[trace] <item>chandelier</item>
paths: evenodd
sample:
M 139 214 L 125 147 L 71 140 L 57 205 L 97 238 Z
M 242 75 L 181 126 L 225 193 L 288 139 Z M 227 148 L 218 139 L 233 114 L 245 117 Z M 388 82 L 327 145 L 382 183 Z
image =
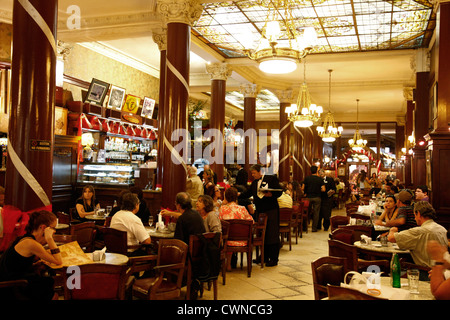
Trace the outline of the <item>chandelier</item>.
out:
M 351 139 L 348 141 L 351 148 L 356 151 L 359 151 L 365 148 L 366 144 L 367 144 L 367 140 L 362 139 L 362 138 L 359 132 L 358 116 L 359 114 L 359 99 L 357 99 L 357 124 L 355 133 L 353 139 Z
M 336 127 L 333 116 L 330 110 L 325 116 L 323 124 L 323 126 L 318 126 L 317 128 L 318 134 L 322 139 L 325 142 L 334 142 L 337 138 L 341 136 L 343 130 L 343 126 Z M 329 75 L 329 110 L 331 107 L 331 75 L 332 69 L 328 69 Z
M 264 72 L 272 74 L 283 74 L 295 71 L 297 67 L 297 62 L 306 56 L 311 50 L 317 39 L 317 35 L 313 27 L 303 27 L 298 24 L 299 18 L 293 15 L 293 10 L 297 8 L 299 4 L 296 0 L 268 0 L 268 13 L 262 31 L 262 36 L 255 51 L 245 50 L 248 56 L 259 63 L 259 68 Z
M 297 104 L 291 104 L 291 106 L 286 108 L 285 111 L 288 115 L 289 120 L 294 123 L 294 126 L 301 127 L 308 127 L 312 126 L 315 122 L 319 121 L 322 113 L 323 113 L 323 108 L 315 104 L 311 104 L 311 99 L 308 88 L 306 82 L 306 64 L 304 61 L 304 80 L 298 97 Z

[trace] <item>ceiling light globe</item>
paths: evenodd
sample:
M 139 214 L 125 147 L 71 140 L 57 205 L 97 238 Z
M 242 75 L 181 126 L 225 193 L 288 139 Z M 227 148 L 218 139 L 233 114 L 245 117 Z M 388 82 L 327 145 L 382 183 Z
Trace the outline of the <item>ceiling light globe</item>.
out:
M 294 122 L 294 125 L 297 127 L 309 127 L 313 125 L 313 122 L 309 120 L 298 120 Z
M 325 142 L 334 142 L 336 139 L 333 137 L 325 137 L 321 139 Z
M 297 64 L 294 60 L 290 59 L 284 59 L 278 58 L 276 59 L 268 59 L 260 62 L 259 66 L 260 70 L 266 73 L 273 74 L 283 74 L 290 73 L 296 70 L 297 68 Z

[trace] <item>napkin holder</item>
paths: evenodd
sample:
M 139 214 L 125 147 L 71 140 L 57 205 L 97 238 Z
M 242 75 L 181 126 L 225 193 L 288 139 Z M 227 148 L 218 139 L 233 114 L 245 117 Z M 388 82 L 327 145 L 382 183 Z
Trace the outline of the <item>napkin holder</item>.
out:
M 366 245 L 370 245 L 372 240 L 371 238 L 365 235 L 361 235 L 361 241 L 360 239 L 361 244 Z
M 92 260 L 95 261 L 101 261 L 105 259 L 105 257 L 106 247 L 101 250 L 97 250 L 92 253 Z

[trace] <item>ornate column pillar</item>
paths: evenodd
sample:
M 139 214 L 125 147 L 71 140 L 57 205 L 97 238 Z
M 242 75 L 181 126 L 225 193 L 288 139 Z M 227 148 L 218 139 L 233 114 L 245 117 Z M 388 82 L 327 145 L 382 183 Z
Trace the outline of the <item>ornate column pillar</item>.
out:
M 164 102 L 164 128 L 159 134 L 159 138 L 164 145 L 163 160 L 162 193 L 162 206 L 166 208 L 175 209 L 174 202 L 177 193 L 186 190 L 187 164 L 189 149 L 189 137 L 187 125 L 187 109 L 189 93 L 189 68 L 190 46 L 190 34 L 191 24 L 200 17 L 203 8 L 198 1 L 187 1 L 162 0 L 157 2 L 157 13 L 163 18 L 163 24 L 167 26 L 166 80 Z
M 405 146 L 405 126 L 396 124 L 396 155 L 397 163 L 396 172 L 396 176 L 400 181 L 404 181 L 404 162 L 400 162 L 402 163 L 402 165 L 398 165 L 403 155 L 402 148 L 406 147 Z
M 160 28 L 152 30 L 152 36 L 155 43 L 157 44 L 160 51 L 160 80 L 159 97 L 158 120 L 158 133 L 164 132 L 165 123 L 166 119 L 164 116 L 165 112 L 165 94 L 166 72 L 167 41 L 167 28 Z M 158 139 L 158 146 L 157 169 L 156 184 L 156 188 L 162 188 L 162 179 L 164 172 L 164 144 L 160 135 L 160 139 Z
M 429 90 L 428 86 L 429 80 L 429 74 L 430 66 L 429 57 L 425 49 L 419 49 L 416 54 L 416 87 L 414 97 L 415 102 L 413 120 L 414 118 L 413 130 L 416 143 L 413 149 L 412 164 L 413 168 L 412 173 L 412 180 L 415 186 L 426 184 L 426 164 L 425 153 L 426 145 L 424 136 L 428 134 L 429 122 Z
M 260 88 L 255 84 L 244 84 L 239 87 L 241 92 L 244 96 L 244 148 L 245 160 L 244 169 L 249 173 L 250 166 L 256 163 L 257 156 L 256 152 L 257 136 L 255 127 L 256 125 L 256 97 L 260 90 Z M 249 174 L 249 179 L 253 180 L 251 174 Z
M 13 46 L 11 92 L 11 108 L 9 121 L 8 144 L 8 157 L 6 177 L 5 207 L 3 214 L 8 215 L 9 209 L 28 212 L 44 208 L 51 211 L 53 159 L 55 96 L 55 82 L 57 47 L 55 39 L 57 26 L 57 0 L 40 1 L 36 0 L 22 2 L 14 1 L 13 8 Z M 24 217 L 25 225 L 28 220 L 28 216 Z
M 213 63 L 205 65 L 207 72 L 211 74 L 211 104 L 210 125 L 210 129 L 217 129 L 220 133 L 219 141 L 213 140 L 214 150 L 213 159 L 215 159 L 218 151 L 223 155 L 213 163 L 211 163 L 211 168 L 217 175 L 217 182 L 223 182 L 224 172 L 224 139 L 223 139 L 225 119 L 225 105 L 226 83 L 227 78 L 231 76 L 232 70 L 230 66 L 226 63 Z
M 405 133 L 406 139 L 413 134 L 413 116 L 414 104 L 412 100 L 412 92 L 411 88 L 404 88 L 404 95 L 407 101 L 407 110 L 405 118 Z M 408 151 L 405 158 L 405 178 L 404 176 L 405 187 L 411 187 L 413 183 L 412 178 L 412 156 Z
M 279 168 L 278 173 L 279 181 L 290 181 L 290 162 L 291 152 L 290 148 L 291 132 L 291 121 L 289 120 L 285 109 L 291 105 L 292 101 L 292 90 L 278 90 L 277 95 L 280 101 L 280 122 L 279 145 Z

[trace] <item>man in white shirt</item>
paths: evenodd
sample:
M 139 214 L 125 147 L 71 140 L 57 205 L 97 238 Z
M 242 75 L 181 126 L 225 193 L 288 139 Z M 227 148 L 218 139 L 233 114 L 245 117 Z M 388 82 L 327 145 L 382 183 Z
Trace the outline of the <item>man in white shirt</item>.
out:
M 192 200 L 192 206 L 194 207 L 197 201 L 199 196 L 204 194 L 204 189 L 202 181 L 200 179 L 197 174 L 197 170 L 195 166 L 191 166 L 189 167 L 188 168 L 188 172 L 189 176 L 186 182 L 186 193 L 188 193 Z
M 129 246 L 133 246 L 141 244 L 151 244 L 151 239 L 149 234 L 146 230 L 140 218 L 135 215 L 139 210 L 139 206 L 140 202 L 136 195 L 131 193 L 127 193 L 123 196 L 122 201 L 121 210 L 116 213 L 111 220 L 110 227 L 119 230 L 127 232 L 127 243 Z M 138 249 L 136 250 L 130 250 L 132 251 L 131 255 L 141 255 L 146 254 L 145 250 Z

